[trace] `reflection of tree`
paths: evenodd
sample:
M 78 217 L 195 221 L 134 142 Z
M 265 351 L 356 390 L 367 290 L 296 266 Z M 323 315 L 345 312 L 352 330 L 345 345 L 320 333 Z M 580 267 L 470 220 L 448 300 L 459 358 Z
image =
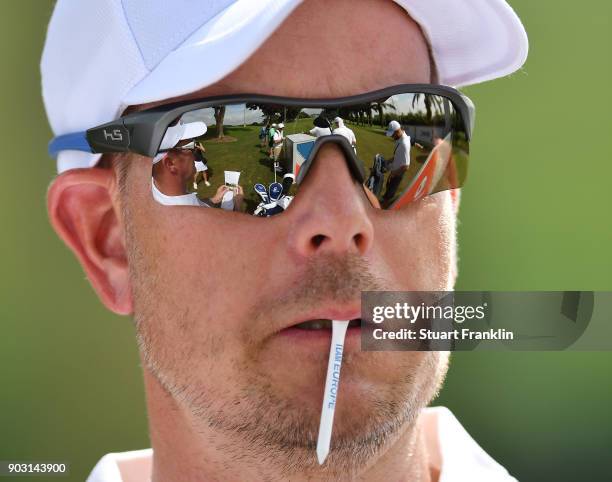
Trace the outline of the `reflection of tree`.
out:
M 283 104 L 265 104 L 247 103 L 246 106 L 248 110 L 261 111 L 265 119 L 265 123 L 282 122 L 284 123 L 294 121 L 299 115 L 301 111 L 300 107 L 281 105 Z
M 216 124 L 217 134 L 217 138 L 222 138 L 224 135 L 223 127 L 226 108 L 225 104 L 222 106 L 214 106 L 214 116 Z
M 387 122 L 388 111 L 395 111 L 396 107 L 391 103 L 383 101 L 374 102 L 354 105 L 349 107 L 341 107 L 332 118 L 336 115 L 360 125 L 372 127 L 375 117 L 378 116 L 378 122 L 381 127 L 385 127 Z
M 444 113 L 443 98 L 436 95 L 427 94 L 423 93 L 415 93 L 412 102 L 412 107 L 415 108 L 418 106 L 420 100 L 422 99 L 425 107 L 426 113 L 426 118 L 431 124 L 434 116 L 434 110 L 437 110 L 438 113 Z
M 372 106 L 369 102 L 365 104 L 358 104 L 350 106 L 344 107 L 340 107 L 337 111 L 337 115 L 342 118 L 354 122 L 358 125 L 365 125 L 367 119 L 368 126 L 372 126 Z
M 377 113 L 379 117 L 380 125 L 382 128 L 386 127 L 385 116 L 384 109 L 392 110 L 396 110 L 396 106 L 388 102 L 380 101 L 373 104 L 372 107 Z
M 451 105 L 450 101 L 446 98 L 443 98 L 444 116 L 444 131 L 445 135 L 452 130 L 452 122 L 453 124 Z

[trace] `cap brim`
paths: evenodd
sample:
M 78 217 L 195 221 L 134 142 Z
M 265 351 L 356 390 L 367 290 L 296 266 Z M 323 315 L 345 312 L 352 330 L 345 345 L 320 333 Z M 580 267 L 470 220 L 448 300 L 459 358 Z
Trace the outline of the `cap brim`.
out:
M 185 128 L 182 135 L 181 140 L 188 139 L 193 139 L 199 137 L 203 135 L 207 132 L 207 127 L 205 123 L 200 121 L 192 122 L 183 124 Z
M 163 138 L 159 148 L 160 151 L 171 149 L 176 146 L 179 142 L 183 140 L 196 138 L 206 133 L 207 129 L 206 124 L 200 121 L 187 123 L 184 124 L 180 123 L 177 125 L 168 127 Z

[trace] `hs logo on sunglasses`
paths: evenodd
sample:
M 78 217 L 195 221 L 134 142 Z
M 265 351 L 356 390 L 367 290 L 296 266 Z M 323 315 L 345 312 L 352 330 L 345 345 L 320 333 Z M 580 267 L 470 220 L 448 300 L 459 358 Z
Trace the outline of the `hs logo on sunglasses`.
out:
M 105 129 L 104 128 L 103 132 L 105 140 L 109 141 L 118 142 L 123 141 L 123 136 L 120 130 L 118 129 L 113 129 L 113 130 L 109 132 Z

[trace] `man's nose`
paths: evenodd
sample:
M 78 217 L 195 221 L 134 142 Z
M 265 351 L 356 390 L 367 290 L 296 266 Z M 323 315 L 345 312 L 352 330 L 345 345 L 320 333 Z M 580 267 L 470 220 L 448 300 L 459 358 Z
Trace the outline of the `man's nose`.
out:
M 331 142 L 321 146 L 286 215 L 291 219 L 292 225 L 289 231 L 290 248 L 300 256 L 309 256 L 316 253 L 327 253 L 342 254 L 351 253 L 363 255 L 369 251 L 373 241 L 373 225 L 367 213 L 373 209 L 361 185 L 352 176 L 348 168 L 345 153 L 335 144 Z

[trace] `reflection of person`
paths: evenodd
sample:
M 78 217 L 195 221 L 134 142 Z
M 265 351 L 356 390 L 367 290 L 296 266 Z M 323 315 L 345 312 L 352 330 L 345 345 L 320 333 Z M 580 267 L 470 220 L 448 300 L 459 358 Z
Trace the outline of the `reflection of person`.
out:
M 283 145 L 284 135 L 284 123 L 279 123 L 273 135 L 273 140 L 272 157 L 275 164 L 277 163 L 281 153 Z
M 314 127 L 309 131 L 309 134 L 317 138 L 321 136 L 328 135 L 332 135 L 332 130 L 331 125 L 328 119 L 321 115 L 313 120 Z
M 269 156 L 271 160 L 273 158 L 274 136 L 276 132 L 277 128 L 277 124 L 273 122 L 271 126 L 268 130 L 268 138 Z
M 198 182 L 197 180 L 200 173 L 207 187 L 210 187 L 211 183 L 210 185 L 208 174 L 208 168 L 206 159 L 204 155 L 206 151 L 205 147 L 200 143 L 195 143 L 194 156 L 195 154 L 195 163 L 196 173 L 194 177 L 194 189 L 198 189 Z
M 211 207 L 220 204 L 222 198 L 228 187 L 223 185 L 218 188 L 215 196 L 206 200 L 200 200 L 195 193 L 189 193 L 186 188 L 188 182 L 196 173 L 194 153 L 189 149 L 173 149 L 155 157 L 152 172 L 152 191 L 154 199 L 163 205 L 187 205 Z
M 223 193 L 220 203 L 220 207 L 225 210 L 242 211 L 242 206 L 244 198 L 244 193 L 242 185 L 235 185 L 229 186 L 225 185 L 226 189 Z
M 337 117 L 334 119 L 334 123 L 337 127 L 333 129 L 333 134 L 337 135 L 341 135 L 347 139 L 356 152 L 356 138 L 354 132 L 350 128 L 346 127 L 342 118 Z
M 386 167 L 389 172 L 386 186 L 386 190 L 383 198 L 386 202 L 394 197 L 405 173 L 408 169 L 411 161 L 410 157 L 411 139 L 396 120 L 392 120 L 389 124 L 385 134 L 395 140 L 394 153 L 392 158 L 386 160 Z
M 151 159 L 131 153 L 97 159 L 93 154 L 83 159 L 64 152 L 58 161 L 61 170 L 48 191 L 50 218 L 57 232 L 75 252 L 100 299 L 112 312 L 133 316 L 143 372 L 152 449 L 104 456 L 89 481 L 313 480 L 507 481 L 514 480 L 476 444 L 448 409 L 426 408 L 444 382 L 449 356 L 444 352 L 361 352 L 358 327 L 348 331 L 330 455 L 321 467 L 314 453 L 330 339 L 315 320 L 360 318 L 362 290 L 451 290 L 456 276 L 456 215 L 459 205 L 458 191 L 442 191 L 386 216 L 374 208 L 351 176 L 344 151 L 332 141 L 319 148 L 301 190 L 286 212 L 267 220 L 209 209 L 158 209 L 150 200 Z M 269 2 L 223 2 L 230 7 L 193 9 L 191 2 L 156 2 L 155 15 L 147 15 L 149 2 L 134 0 L 121 9 L 112 1 L 77 2 L 59 1 L 52 17 L 42 64 L 45 101 L 56 135 L 108 121 L 129 108 L 246 92 L 323 99 L 355 95 L 401 83 L 437 83 L 455 85 L 492 79 L 516 70 L 523 63 L 526 44 L 518 19 L 503 1 L 421 2 L 417 23 L 397 2 L 344 0 L 276 1 L 282 8 L 270 8 Z M 393 34 L 395 45 L 410 45 L 388 62 L 389 43 L 379 42 L 380 24 Z M 316 31 L 317 49 L 312 56 L 297 39 L 311 39 Z M 338 52 L 338 38 L 343 39 L 342 55 L 326 55 Z M 113 66 L 113 76 L 91 74 L 106 71 Z M 313 330 L 299 332 L 302 321 Z
M 267 124 L 262 126 L 259 133 L 260 147 L 262 149 L 264 149 L 267 143 L 268 133 L 270 127 L 269 123 Z

